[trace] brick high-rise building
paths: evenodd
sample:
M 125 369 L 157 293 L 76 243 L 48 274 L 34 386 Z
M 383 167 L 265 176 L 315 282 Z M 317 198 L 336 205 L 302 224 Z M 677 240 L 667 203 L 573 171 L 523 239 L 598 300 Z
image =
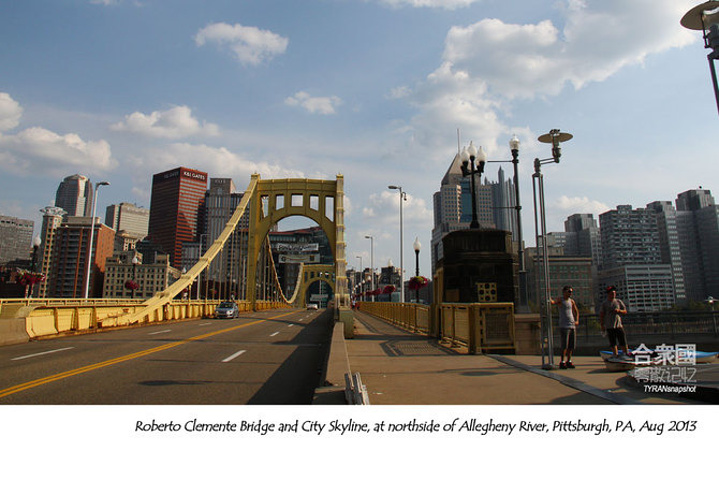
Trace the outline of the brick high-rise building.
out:
M 205 196 L 207 185 L 207 173 L 182 167 L 153 175 L 148 235 L 152 242 L 158 245 L 170 256 L 172 267 L 182 269 L 182 247 L 184 242 L 191 242 L 196 240 L 198 229 L 198 213 Z
M 52 255 L 50 262 L 47 296 L 51 298 L 82 298 L 85 294 L 85 286 L 87 267 L 87 253 L 92 251 L 92 263 L 90 273 L 89 298 L 101 297 L 106 258 L 112 257 L 115 231 L 95 219 L 87 217 L 68 217 L 53 233 Z M 95 229 L 93 237 L 93 249 L 89 248 L 91 227 Z

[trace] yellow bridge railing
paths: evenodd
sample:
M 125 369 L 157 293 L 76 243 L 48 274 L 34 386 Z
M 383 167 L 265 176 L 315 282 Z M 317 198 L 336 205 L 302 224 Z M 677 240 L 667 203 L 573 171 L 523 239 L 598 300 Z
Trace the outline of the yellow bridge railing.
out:
M 514 303 L 445 303 L 429 306 L 409 303 L 373 302 L 360 302 L 358 306 L 359 310 L 415 332 L 430 334 L 434 334 L 442 340 L 455 345 L 466 345 L 470 354 L 482 352 L 499 351 L 512 351 L 516 350 Z

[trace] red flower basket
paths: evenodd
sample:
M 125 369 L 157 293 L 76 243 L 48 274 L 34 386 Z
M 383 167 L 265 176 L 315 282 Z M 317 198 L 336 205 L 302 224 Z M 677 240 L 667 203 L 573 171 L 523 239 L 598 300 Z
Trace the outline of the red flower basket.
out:
M 426 277 L 420 276 L 416 276 L 409 279 L 408 288 L 411 290 L 420 290 L 428 285 L 429 281 Z
M 132 280 L 127 280 L 124 285 L 126 289 L 132 290 L 133 291 L 139 288 L 139 284 L 136 282 Z
M 28 286 L 32 287 L 36 284 L 45 281 L 45 276 L 41 273 L 37 273 L 26 271 L 22 273 L 19 279 L 19 283 L 24 286 Z

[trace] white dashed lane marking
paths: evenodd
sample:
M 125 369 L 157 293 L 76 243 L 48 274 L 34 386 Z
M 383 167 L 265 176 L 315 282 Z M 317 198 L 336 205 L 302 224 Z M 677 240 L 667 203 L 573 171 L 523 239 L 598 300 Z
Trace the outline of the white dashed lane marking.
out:
M 224 363 L 230 362 L 231 361 L 238 357 L 246 352 L 246 350 L 241 350 L 237 352 L 223 360 L 221 361 Z

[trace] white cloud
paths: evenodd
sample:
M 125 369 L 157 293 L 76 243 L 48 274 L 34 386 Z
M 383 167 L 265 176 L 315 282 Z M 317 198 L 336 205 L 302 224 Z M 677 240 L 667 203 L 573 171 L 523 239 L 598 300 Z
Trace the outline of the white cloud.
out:
M 76 134 L 61 135 L 39 127 L 32 127 L 13 135 L 0 136 L 0 167 L 10 172 L 22 175 L 30 174 L 34 175 L 43 174 L 51 176 L 62 174 L 69 169 L 81 168 L 90 173 L 108 171 L 116 167 L 116 161 L 112 158 L 109 144 L 105 140 L 94 141 L 84 141 Z
M 475 3 L 482 1 L 480 0 L 379 0 L 380 3 L 396 8 L 407 6 L 412 7 L 418 7 L 441 8 L 452 10 L 470 6 Z
M 22 115 L 23 109 L 10 95 L 4 92 L 0 92 L 0 132 L 9 130 L 14 128 L 17 126 Z
M 335 106 L 336 108 L 342 104 L 342 100 L 338 97 L 334 96 L 328 97 L 313 97 L 306 92 L 300 91 L 293 96 L 286 99 L 285 104 L 289 106 L 296 106 L 306 109 L 309 113 L 326 115 L 336 114 Z
M 363 209 L 362 214 L 365 219 L 371 219 L 386 225 L 398 222 L 399 208 L 399 193 L 395 190 L 385 190 L 379 193 L 374 193 L 369 196 L 366 206 Z M 423 199 L 407 194 L 407 200 L 402 204 L 403 214 L 403 220 L 409 223 L 424 223 L 428 221 L 431 225 L 433 217 L 432 211 L 427 208 L 427 204 Z
M 125 121 L 112 125 L 111 129 L 119 131 L 127 131 L 157 138 L 177 139 L 196 135 L 215 136 L 219 134 L 219 129 L 217 125 L 210 123 L 201 123 L 193 117 L 191 109 L 186 106 L 177 106 L 165 111 L 155 111 L 148 115 L 139 112 L 135 112 L 125 117 Z
M 661 0 L 562 0 L 558 5 L 560 17 L 559 21 L 543 20 L 533 24 L 509 24 L 497 19 L 485 19 L 467 26 L 455 26 L 448 31 L 440 64 L 425 80 L 410 88 L 402 86 L 392 91 L 391 98 L 403 99 L 417 108 L 417 115 L 394 131 L 426 158 L 446 162 L 451 135 L 458 128 L 493 156 L 499 147 L 506 149 L 504 139 L 499 146 L 497 139 L 510 138 L 513 133 L 528 129 L 523 125 L 507 125 L 516 100 L 558 95 L 568 84 L 579 90 L 590 82 L 601 82 L 626 66 L 641 64 L 647 56 L 694 42 L 698 36 L 678 25 L 682 14 L 691 7 L 691 1 Z
M 593 213 L 596 219 L 598 215 L 607 211 L 611 210 L 611 207 L 599 201 L 589 199 L 588 197 L 570 197 L 563 195 L 558 198 L 553 204 L 554 208 L 566 213 L 565 217 L 566 217 L 574 213 Z
M 636 0 L 629 2 L 618 0 L 568 0 L 561 4 L 565 22 L 562 30 L 548 20 L 531 25 L 508 24 L 498 19 L 485 19 L 466 27 L 453 27 L 447 35 L 443 61 L 449 63 L 451 69 L 464 71 L 472 78 L 486 82 L 492 92 L 509 98 L 559 94 L 568 82 L 578 89 L 590 82 L 602 81 L 628 65 L 641 64 L 648 55 L 683 46 L 695 41 L 695 35 L 680 26 L 678 20 L 687 9 L 686 2 L 671 0 Z
M 149 150 L 140 157 L 131 159 L 138 169 L 146 170 L 150 173 L 155 173 L 180 166 L 197 169 L 206 172 L 211 176 L 233 177 L 239 189 L 243 189 L 249 181 L 252 174 L 259 173 L 263 179 L 280 178 L 301 178 L 306 177 L 302 172 L 263 162 L 254 162 L 223 147 L 213 147 L 202 144 L 174 143 L 155 149 Z
M 242 64 L 257 65 L 278 55 L 285 53 L 289 42 L 288 39 L 270 31 L 252 27 L 244 26 L 240 24 L 230 25 L 226 23 L 215 23 L 207 26 L 198 31 L 194 38 L 197 45 L 202 46 L 209 42 L 221 46 L 227 45 Z

